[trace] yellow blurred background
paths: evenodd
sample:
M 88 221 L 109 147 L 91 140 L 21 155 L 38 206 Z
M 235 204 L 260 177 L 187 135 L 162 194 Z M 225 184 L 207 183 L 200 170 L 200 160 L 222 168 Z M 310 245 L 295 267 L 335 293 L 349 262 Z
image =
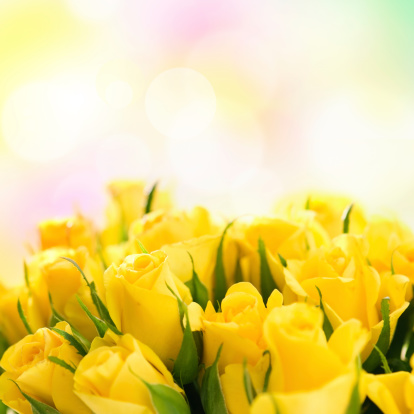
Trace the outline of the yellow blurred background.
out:
M 198 203 L 233 214 L 266 212 L 280 195 L 307 189 L 319 189 L 347 193 L 373 208 L 384 207 L 395 210 L 407 222 L 414 226 L 414 50 L 414 3 L 407 0 L 297 0 L 229 1 L 155 0 L 149 2 L 130 0 L 0 0 L 0 276 L 10 281 L 22 279 L 22 262 L 30 245 L 36 244 L 35 223 L 47 217 L 67 215 L 77 209 L 100 223 L 105 203 L 105 183 L 112 178 L 141 178 L 175 188 L 178 205 L 184 207 Z

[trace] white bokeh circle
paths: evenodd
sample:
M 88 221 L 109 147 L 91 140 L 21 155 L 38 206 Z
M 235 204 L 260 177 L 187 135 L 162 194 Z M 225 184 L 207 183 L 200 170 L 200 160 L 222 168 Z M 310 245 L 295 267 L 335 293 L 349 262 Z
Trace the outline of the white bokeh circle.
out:
M 12 93 L 5 104 L 2 115 L 2 132 L 6 144 L 15 154 L 24 159 L 41 162 L 60 158 L 75 148 L 79 142 L 81 130 L 88 118 L 93 107 L 88 88 L 80 82 L 74 81 L 49 81 L 31 83 L 24 85 Z

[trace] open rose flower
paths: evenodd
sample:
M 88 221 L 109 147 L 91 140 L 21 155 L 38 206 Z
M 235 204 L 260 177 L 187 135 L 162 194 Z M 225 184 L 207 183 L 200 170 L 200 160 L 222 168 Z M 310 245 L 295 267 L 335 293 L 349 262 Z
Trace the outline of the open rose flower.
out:
M 50 361 L 48 356 L 57 357 L 70 365 L 76 367 L 82 358 L 74 347 L 70 345 L 68 341 L 55 332 L 47 328 L 41 328 L 33 334 L 25 337 L 6 351 L 1 359 L 0 364 L 5 371 L 0 378 L 0 398 L 9 407 L 22 414 L 30 414 L 32 410 L 29 403 L 20 392 L 15 384 L 11 380 L 15 381 L 23 392 L 31 396 L 37 400 L 53 407 L 63 414 L 78 413 L 86 414 L 92 413 L 73 392 L 73 374 L 68 370 Z M 56 327 L 71 334 L 71 330 L 67 323 L 61 322 Z
M 120 266 L 112 265 L 105 271 L 106 298 L 108 309 L 112 318 L 118 329 L 124 333 L 129 333 L 153 349 L 167 365 L 171 365 L 171 360 L 177 357 L 183 337 L 179 315 L 177 299 L 169 288 L 178 296 L 188 304 L 192 301 L 191 295 L 188 288 L 172 274 L 166 261 L 167 255 L 161 251 L 156 251 L 150 254 L 137 254 L 128 256 Z
M 99 339 L 93 344 L 88 355 L 83 358 L 76 371 L 74 379 L 74 390 L 81 400 L 96 414 L 116 414 L 120 413 L 137 414 L 154 414 L 155 410 L 152 403 L 149 391 L 141 379 L 152 384 L 164 384 L 179 392 L 183 392 L 174 382 L 172 375 L 153 350 L 130 335 L 126 334 L 115 339 L 114 343 L 105 344 L 104 340 Z

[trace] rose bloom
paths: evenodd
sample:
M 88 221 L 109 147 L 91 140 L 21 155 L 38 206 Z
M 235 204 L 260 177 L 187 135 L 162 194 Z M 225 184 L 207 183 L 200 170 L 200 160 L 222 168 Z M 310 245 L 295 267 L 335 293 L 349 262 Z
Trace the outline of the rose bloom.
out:
M 171 359 L 176 359 L 181 346 L 183 336 L 182 332 L 177 300 L 168 288 L 167 284 L 185 303 L 191 303 L 192 299 L 189 289 L 177 278 L 170 272 L 166 259 L 166 254 L 161 251 L 156 251 L 150 254 L 138 254 L 127 256 L 120 266 L 112 265 L 105 271 L 106 298 L 108 309 L 112 318 L 118 329 L 124 333 L 130 333 L 139 340 L 152 348 L 168 366 L 172 365 Z
M 94 230 L 93 231 L 92 223 L 90 222 L 80 215 L 79 216 L 62 219 L 51 219 L 43 221 L 38 225 L 42 251 L 54 247 L 62 247 L 73 248 L 75 249 L 82 246 L 86 247 L 91 254 L 93 254 L 96 246 Z
M 89 353 L 83 358 L 76 371 L 74 379 L 74 389 L 76 394 L 95 414 L 116 414 L 120 413 L 135 414 L 155 414 L 155 410 L 152 404 L 149 391 L 141 379 L 152 384 L 164 384 L 180 392 L 183 392 L 174 382 L 172 375 L 156 354 L 147 346 L 134 338 L 129 334 L 111 339 L 108 334 L 104 339 L 98 338 L 93 342 Z
M 363 360 L 369 355 L 380 334 L 383 324 L 381 312 L 381 303 L 383 298 L 389 297 L 390 311 L 391 337 L 392 338 L 398 319 L 408 305 L 405 299 L 409 281 L 407 277 L 400 275 L 380 275 L 373 267 L 368 265 L 366 260 L 367 248 L 366 241 L 361 237 L 348 234 L 344 234 L 334 239 L 330 249 L 318 249 L 305 261 L 288 260 L 288 266 L 284 271 L 286 286 L 283 292 L 286 303 L 308 300 L 312 303 L 318 304 L 320 299 L 316 288 L 320 289 L 328 317 L 334 329 L 345 321 L 354 318 L 360 320 L 365 328 L 371 331 L 371 339 L 363 353 Z
M 349 320 L 335 330 L 328 342 L 322 329 L 323 319 L 323 314 L 321 310 L 307 304 L 297 303 L 292 305 L 276 308 L 271 311 L 264 324 L 264 337 L 271 354 L 272 362 L 272 369 L 267 393 L 258 394 L 251 407 L 251 414 L 268 413 L 276 413 L 275 404 L 281 414 L 312 413 L 324 414 L 339 413 L 344 413 L 349 403 L 352 391 L 357 379 L 356 370 L 356 359 L 370 336 L 357 320 Z M 242 398 L 237 399 L 233 395 L 229 402 L 230 412 L 241 413 L 249 411 L 234 409 L 242 406 Z M 236 381 L 241 382 L 239 377 Z M 361 399 L 366 396 L 362 394 Z
M 242 363 L 245 357 L 252 366 L 259 361 L 266 346 L 263 336 L 263 322 L 269 310 L 282 304 L 282 295 L 278 290 L 274 290 L 268 300 L 266 309 L 260 294 L 254 286 L 247 282 L 240 282 L 229 288 L 221 304 L 221 311 L 217 312 L 210 301 L 206 308 L 203 320 L 204 329 L 203 342 L 203 362 L 207 368 L 211 366 L 215 359 L 220 345 L 223 345 L 220 359 L 218 364 L 220 373 L 223 373 L 225 367 L 232 363 Z
M 39 252 L 32 257 L 28 263 L 28 272 L 31 296 L 36 305 L 40 310 L 42 317 L 40 324 L 32 326 L 32 330 L 48 325 L 51 317 L 51 308 L 49 302 L 49 293 L 57 311 L 60 313 L 89 339 L 93 339 L 96 334 L 95 327 L 78 303 L 76 295 L 80 296 L 83 301 L 95 316 L 97 311 L 92 301 L 89 289 L 77 268 L 71 263 L 61 257 L 67 257 L 75 261 L 84 272 L 90 282 L 94 281 L 101 296 L 103 292 L 103 270 L 97 262 L 91 258 L 85 246 L 76 249 L 57 247 Z
M 82 357 L 77 352 L 63 337 L 47 328 L 38 329 L 33 335 L 28 335 L 5 351 L 0 363 L 1 367 L 6 371 L 0 376 L 0 398 L 8 406 L 19 413 L 24 414 L 33 413 L 29 402 L 25 399 L 16 386 L 10 379 L 14 380 L 20 386 L 21 390 L 38 400 L 55 408 L 63 414 L 80 413 L 92 413 L 79 399 L 73 392 L 73 374 L 68 370 L 50 361 L 47 357 L 52 356 L 59 358 L 70 365 L 77 366 Z M 67 322 L 61 322 L 56 327 L 71 334 L 71 330 Z

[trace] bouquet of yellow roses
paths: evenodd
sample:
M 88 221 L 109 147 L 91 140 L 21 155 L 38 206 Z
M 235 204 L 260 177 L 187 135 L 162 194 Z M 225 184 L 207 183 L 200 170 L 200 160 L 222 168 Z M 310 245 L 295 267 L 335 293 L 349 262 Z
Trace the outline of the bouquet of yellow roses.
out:
M 356 413 L 414 413 L 414 305 L 412 284 L 414 280 L 414 234 L 394 217 L 367 216 L 359 205 L 344 197 L 315 194 L 286 198 L 276 205 L 272 214 L 264 217 L 245 216 L 229 221 L 199 206 L 185 212 L 174 209 L 168 194 L 154 187 L 146 194 L 144 183 L 120 181 L 109 184 L 110 200 L 105 227 L 99 231 L 83 216 L 45 221 L 39 224 L 40 247 L 24 264 L 24 284 L 11 288 L 0 286 L 1 413 L 10 409 L 20 413 L 168 414 L 173 413 L 237 414 Z

